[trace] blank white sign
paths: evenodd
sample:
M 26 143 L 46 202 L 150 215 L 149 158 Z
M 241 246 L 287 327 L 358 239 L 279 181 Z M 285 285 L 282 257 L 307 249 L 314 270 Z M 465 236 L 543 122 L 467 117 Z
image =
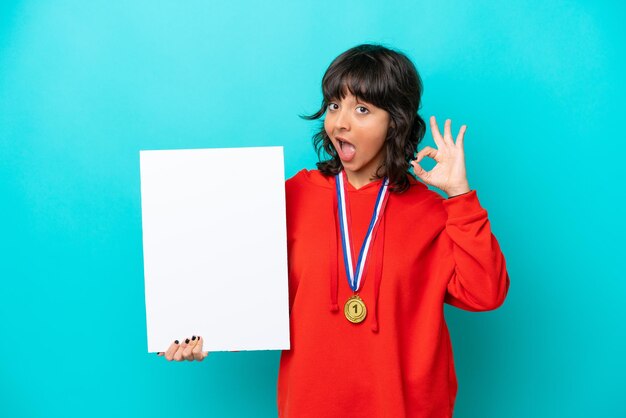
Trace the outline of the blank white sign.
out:
M 283 147 L 234 148 L 140 151 L 141 200 L 148 352 L 165 351 L 174 340 L 200 335 L 204 338 L 203 351 L 262 350 L 276 350 L 289 349 L 289 327 L 284 164 Z

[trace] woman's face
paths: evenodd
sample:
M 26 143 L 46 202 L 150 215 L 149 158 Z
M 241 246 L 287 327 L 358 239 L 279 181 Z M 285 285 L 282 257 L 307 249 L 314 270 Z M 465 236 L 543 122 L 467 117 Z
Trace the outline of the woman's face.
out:
M 385 149 L 384 144 L 390 120 L 390 116 L 388 112 L 369 103 L 356 101 L 358 100 L 349 92 L 344 98 L 331 101 L 328 105 L 324 122 L 325 131 L 330 138 L 340 158 L 345 171 L 352 185 L 358 188 L 369 182 L 382 162 L 385 156 Z

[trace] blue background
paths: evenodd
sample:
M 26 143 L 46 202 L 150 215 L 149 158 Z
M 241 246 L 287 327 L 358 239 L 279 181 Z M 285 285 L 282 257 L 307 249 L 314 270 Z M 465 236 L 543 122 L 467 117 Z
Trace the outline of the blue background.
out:
M 241 146 L 285 145 L 287 177 L 317 161 L 310 140 L 317 123 L 301 120 L 297 114 L 315 112 L 321 102 L 320 79 L 332 59 L 345 50 L 362 42 L 379 42 L 405 52 L 415 62 L 425 84 L 422 115 L 452 119 L 455 132 L 466 123 L 466 159 L 470 186 L 476 189 L 506 257 L 512 286 L 506 303 L 496 311 L 475 314 L 446 306 L 460 385 L 454 417 L 625 417 L 623 400 L 626 344 L 623 301 L 626 294 L 625 274 L 618 271 L 624 233 L 623 187 L 625 70 L 623 49 L 625 9 L 619 2 L 563 1 L 490 2 L 486 1 L 321 1 L 311 2 L 3 1 L 0 5 L 0 278 L 0 415 L 8 417 L 101 416 L 274 417 L 279 352 L 214 353 L 203 363 L 170 363 L 147 352 L 140 213 L 139 150 Z M 429 130 L 421 146 L 434 144 Z

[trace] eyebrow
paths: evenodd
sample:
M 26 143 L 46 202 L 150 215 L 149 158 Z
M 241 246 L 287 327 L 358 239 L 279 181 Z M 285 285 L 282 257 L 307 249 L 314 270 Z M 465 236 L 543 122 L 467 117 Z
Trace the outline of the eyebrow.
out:
M 358 104 L 364 104 L 372 106 L 374 106 L 373 103 L 355 97 L 355 102 Z M 338 97 L 332 97 L 328 99 L 328 102 L 340 101 L 343 100 Z M 345 99 L 346 98 L 342 99 L 345 100 Z

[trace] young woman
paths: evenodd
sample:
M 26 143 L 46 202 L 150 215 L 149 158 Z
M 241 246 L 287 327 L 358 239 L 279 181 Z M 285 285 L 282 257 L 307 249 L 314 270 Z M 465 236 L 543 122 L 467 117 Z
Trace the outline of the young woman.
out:
M 429 119 L 436 148 L 426 147 L 414 154 L 425 133 L 425 123 L 418 113 L 423 85 L 414 65 L 404 54 L 379 45 L 364 44 L 347 50 L 333 61 L 322 79 L 323 103 L 318 113 L 304 117 L 311 120 L 326 116 L 313 141 L 321 160 L 317 170 L 302 170 L 286 182 L 290 308 L 291 350 L 282 352 L 278 380 L 278 408 L 280 417 L 394 417 L 452 417 L 457 388 L 452 349 L 443 311 L 444 302 L 469 311 L 495 310 L 505 299 L 510 284 L 504 257 L 491 229 L 486 210 L 480 204 L 475 190 L 470 189 L 466 173 L 463 143 L 466 126 L 461 127 L 454 141 L 450 120 L 446 120 L 442 136 L 434 116 Z M 202 351 L 202 339 L 194 337 L 179 345 L 176 340 L 164 355 L 170 360 L 202 360 L 208 353 Z M 438 162 L 431 171 L 425 171 L 418 163 L 426 156 Z M 446 199 L 426 186 L 433 185 L 447 194 Z M 408 172 L 412 167 L 417 179 Z

